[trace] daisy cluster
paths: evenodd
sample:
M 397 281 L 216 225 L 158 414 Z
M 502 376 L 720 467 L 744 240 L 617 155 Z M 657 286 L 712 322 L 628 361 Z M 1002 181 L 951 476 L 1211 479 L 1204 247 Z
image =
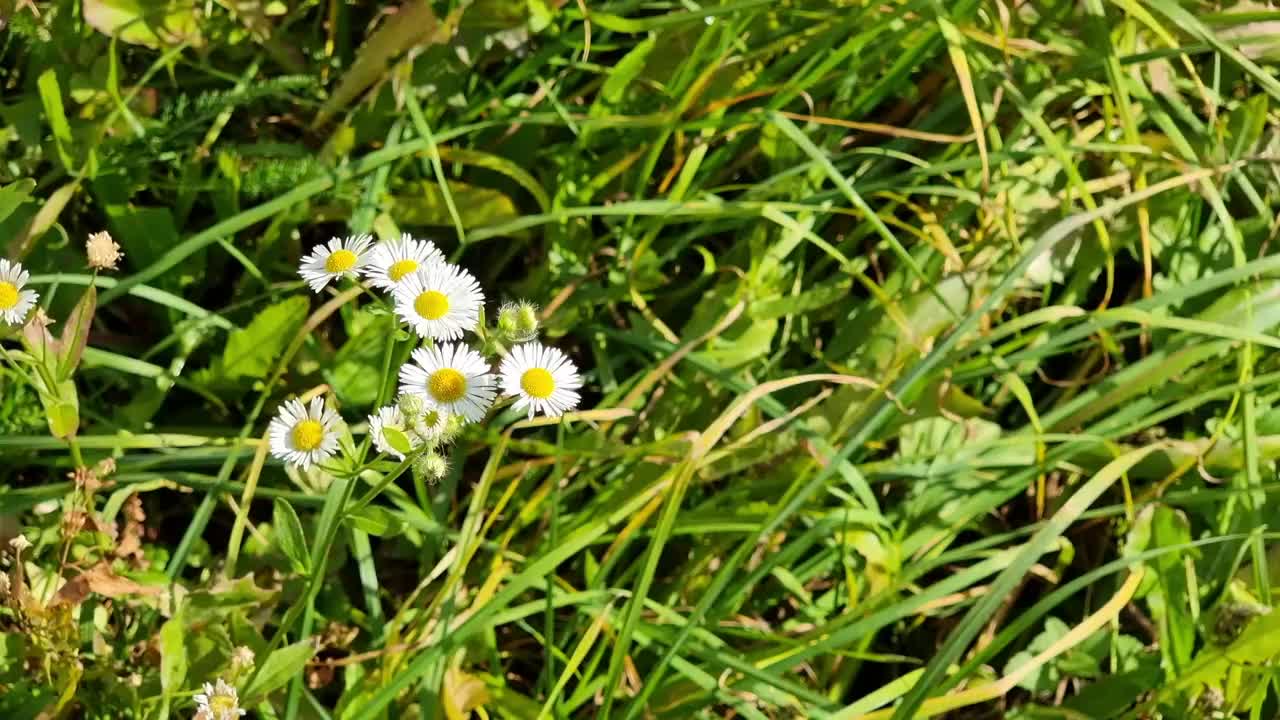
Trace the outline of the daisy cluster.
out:
M 433 243 L 406 234 L 398 240 L 376 243 L 370 235 L 334 239 L 302 258 L 299 273 L 315 293 L 346 277 L 383 292 L 397 321 L 422 341 L 399 371 L 397 402 L 378 409 L 368 418 L 370 438 L 378 452 L 402 460 L 413 454 L 416 469 L 431 477 L 443 476 L 446 465 L 436 449 L 451 440 L 466 424 L 481 422 L 502 396 L 531 418 L 536 414 L 556 417 L 578 406 L 581 381 L 577 368 L 562 352 L 537 342 L 537 309 L 528 303 L 508 304 L 500 308 L 495 330 L 487 330 L 483 324 L 485 296 L 476 278 L 465 269 L 450 263 Z M 273 456 L 304 469 L 330 459 L 340 448 L 341 417 L 319 397 L 306 404 L 296 398 L 285 402 L 267 430 Z M 467 342 L 469 334 L 476 337 L 478 348 Z

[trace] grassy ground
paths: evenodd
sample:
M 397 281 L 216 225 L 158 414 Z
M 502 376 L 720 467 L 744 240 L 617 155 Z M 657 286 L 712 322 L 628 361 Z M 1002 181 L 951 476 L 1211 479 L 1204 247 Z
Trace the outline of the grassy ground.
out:
M 58 389 L 36 392 L 16 333 L 8 333 L 0 390 L 0 536 L 31 541 L 14 563 L 0 614 L 0 718 L 192 718 L 202 683 L 231 679 L 251 718 L 371 720 L 386 718 L 1116 718 L 1275 717 L 1280 711 L 1280 613 L 1269 614 L 1280 432 L 1280 282 L 1275 51 L 1268 43 L 1280 12 L 1174 0 L 1011 3 L 728 0 L 723 2 L 483 0 L 468 3 L 206 2 L 0 2 L 0 239 L 5 257 L 22 261 L 69 348 L 88 342 Z M 373 297 L 346 284 L 314 297 L 296 277 L 298 257 L 333 235 L 428 236 L 483 282 L 491 304 L 524 297 L 543 306 L 544 333 L 586 372 L 583 411 L 558 425 L 499 411 L 454 442 L 448 475 L 435 485 L 389 462 L 353 474 L 286 471 L 259 441 L 277 405 L 291 395 L 328 396 L 361 439 L 365 415 L 394 388 L 394 366 L 412 346 Z M 108 229 L 126 252 L 119 273 L 86 271 L 84 238 Z

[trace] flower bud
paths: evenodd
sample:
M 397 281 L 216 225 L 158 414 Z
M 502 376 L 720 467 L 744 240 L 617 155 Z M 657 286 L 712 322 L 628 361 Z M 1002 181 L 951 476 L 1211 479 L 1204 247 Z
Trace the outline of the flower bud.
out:
M 411 423 L 424 412 L 425 406 L 423 399 L 419 396 L 411 393 L 406 393 L 399 397 L 398 404 L 402 414 L 406 419 L 407 422 Z
M 414 467 L 415 471 L 432 483 L 436 482 L 443 478 L 448 471 L 448 464 L 446 459 L 434 451 L 427 451 L 416 459 L 414 463 Z
M 526 342 L 536 338 L 539 329 L 538 310 L 537 306 L 525 300 L 518 303 L 507 303 L 500 309 L 498 319 L 498 330 L 502 337 L 510 342 Z

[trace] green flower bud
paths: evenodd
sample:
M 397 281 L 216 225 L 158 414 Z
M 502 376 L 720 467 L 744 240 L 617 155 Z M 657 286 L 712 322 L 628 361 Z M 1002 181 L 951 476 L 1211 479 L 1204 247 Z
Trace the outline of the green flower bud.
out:
M 516 305 L 511 303 L 506 303 L 500 308 L 497 321 L 497 329 L 500 335 L 505 338 L 509 338 L 516 333 L 518 325 L 517 313 L 518 309 Z
M 433 484 L 443 478 L 448 471 L 448 464 L 446 459 L 434 451 L 427 451 L 417 458 L 414 463 L 414 470 Z
M 533 339 L 537 334 L 539 328 L 538 309 L 535 305 L 527 302 L 521 302 L 518 307 L 517 314 L 517 331 L 525 337 L 521 339 Z
M 497 329 L 502 338 L 509 342 L 517 343 L 530 341 L 537 337 L 539 326 L 537 306 L 525 300 L 518 303 L 507 303 L 499 310 Z
M 398 400 L 398 404 L 401 411 L 407 422 L 412 423 L 414 418 L 416 418 L 422 414 L 425 408 L 425 404 L 421 397 L 414 394 L 407 393 L 401 395 Z

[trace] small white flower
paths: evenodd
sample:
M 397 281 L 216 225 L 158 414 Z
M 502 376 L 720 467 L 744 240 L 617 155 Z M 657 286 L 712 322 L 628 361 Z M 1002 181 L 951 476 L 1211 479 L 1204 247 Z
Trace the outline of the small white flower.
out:
M 480 354 L 468 347 L 453 343 L 445 343 L 431 348 L 419 348 L 413 351 L 412 360 L 401 367 L 399 374 L 400 392 L 421 396 L 425 410 L 439 410 L 461 417 L 470 422 L 476 422 L 482 419 L 492 403 L 496 392 L 489 366 Z
M 454 265 L 440 263 L 428 266 L 403 279 L 394 291 L 396 313 L 420 336 L 443 340 L 453 340 L 461 338 L 465 332 L 474 330 L 479 322 L 479 313 L 485 299 L 477 281 L 470 273 Z
M 338 448 L 338 435 L 336 431 L 340 418 L 336 412 L 326 406 L 323 398 L 313 398 L 309 408 L 297 399 L 290 399 L 282 405 L 277 415 L 270 423 L 268 433 L 272 455 L 288 463 L 299 466 L 304 470 L 331 457 Z
M 411 427 L 412 432 L 425 443 L 431 443 L 445 440 L 448 433 L 450 422 L 450 414 L 437 408 L 422 413 L 412 422 Z
M 527 409 L 530 420 L 536 412 L 549 416 L 558 416 L 577 407 L 581 397 L 577 391 L 581 386 L 581 378 L 575 365 L 558 349 L 545 347 L 536 343 L 527 343 L 513 348 L 500 365 L 499 372 L 504 392 L 508 395 L 518 398 L 513 407 L 518 410 Z
M 19 325 L 23 323 L 29 311 L 38 299 L 36 291 L 23 289 L 29 278 L 29 273 L 22 268 L 21 264 L 0 258 L 0 322 L 11 325 Z
M 345 239 L 333 238 L 324 246 L 319 247 L 303 258 L 300 265 L 299 274 L 310 286 L 313 292 L 320 292 L 330 281 L 346 276 L 355 276 L 370 260 L 369 248 L 372 243 L 372 237 L 367 235 L 349 237 Z
M 372 250 L 369 262 L 364 268 L 364 273 L 375 287 L 390 291 L 416 272 L 432 265 L 446 263 L 443 253 L 430 241 L 414 239 L 410 234 L 405 233 L 400 240 L 379 243 Z
M 193 696 L 197 706 L 196 719 L 201 720 L 234 720 L 247 714 L 246 710 L 239 707 L 237 689 L 220 678 L 215 685 L 207 682 L 203 685 L 204 692 Z
M 407 434 L 406 420 L 399 407 L 393 404 L 381 408 L 374 414 L 369 416 L 369 434 L 377 450 L 381 452 L 403 460 L 404 454 L 392 446 L 385 436 L 384 429 L 389 427 Z

